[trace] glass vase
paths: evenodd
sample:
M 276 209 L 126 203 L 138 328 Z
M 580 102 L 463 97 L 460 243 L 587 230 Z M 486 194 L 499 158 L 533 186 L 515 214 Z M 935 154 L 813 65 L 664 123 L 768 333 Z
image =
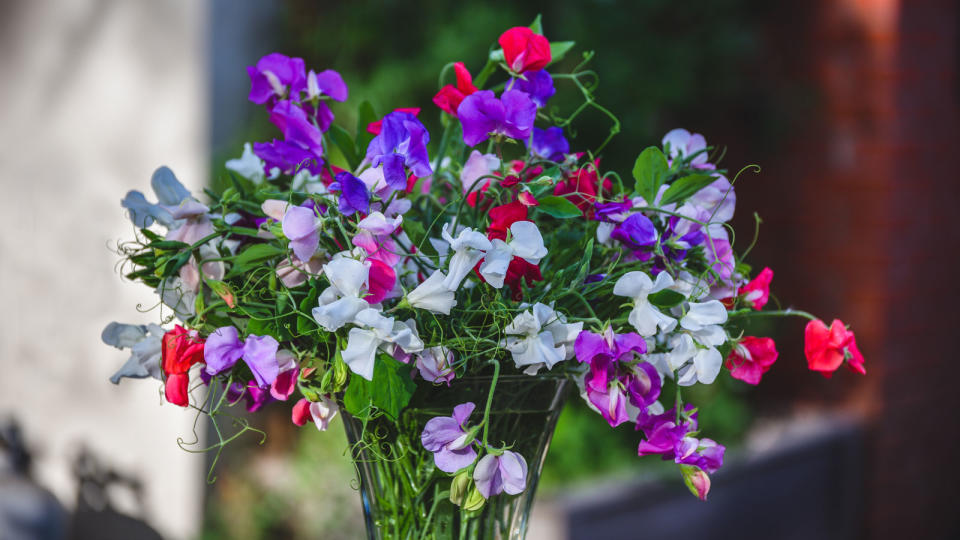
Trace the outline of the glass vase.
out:
M 343 411 L 345 429 L 358 469 L 360 494 L 362 499 L 368 538 L 372 540 L 453 540 L 484 539 L 523 540 L 539 477 L 557 420 L 571 384 L 565 377 L 548 373 L 536 376 L 506 375 L 499 377 L 492 399 L 488 442 L 493 445 L 506 444 L 524 457 L 528 465 L 526 490 L 514 496 L 503 493 L 490 497 L 480 510 L 467 511 L 452 503 L 449 497 L 451 476 L 435 467 L 432 454 L 423 447 L 420 436 L 426 422 L 435 416 L 451 416 L 454 406 L 467 402 L 475 402 L 476 408 L 470 419 L 471 426 L 481 422 L 490 389 L 491 377 L 469 377 L 453 380 L 450 386 L 433 384 L 420 380 L 413 398 L 398 420 L 382 416 L 363 421 Z

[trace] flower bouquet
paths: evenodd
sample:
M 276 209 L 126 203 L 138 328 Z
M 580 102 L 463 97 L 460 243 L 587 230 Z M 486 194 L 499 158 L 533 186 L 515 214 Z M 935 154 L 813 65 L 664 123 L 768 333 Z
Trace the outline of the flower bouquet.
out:
M 573 42 L 548 42 L 537 22 L 503 32 L 475 77 L 459 62 L 443 67 L 441 80 L 454 76 L 433 98 L 444 129 L 436 145 L 419 118 L 420 108 L 397 109 L 379 118 L 369 103 L 360 104 L 354 132 L 335 124 L 330 104 L 348 100 L 348 87 L 337 71 L 307 71 L 302 59 L 271 53 L 249 68 L 251 102 L 263 106 L 281 136 L 245 146 L 241 157 L 226 162 L 230 186 L 198 200 L 163 166 L 151 178 L 156 202 L 133 190 L 121 202 L 136 227 L 135 240 L 119 244 L 126 277 L 157 290 L 160 325 L 108 324 L 102 340 L 132 354 L 112 379 L 151 377 L 162 381 L 166 402 L 211 416 L 216 450 L 253 427 L 230 410 L 241 403 L 252 413 L 274 401 L 287 403 L 293 423 L 323 429 L 341 412 L 358 472 L 370 538 L 523 538 L 538 476 L 562 403 L 574 391 L 611 426 L 634 424 L 639 456 L 656 455 L 675 462 L 690 491 L 704 500 L 726 449 L 701 433 L 696 405 L 684 401 L 684 388 L 713 382 L 722 373 L 755 385 L 778 358 L 772 338 L 745 336 L 740 328 L 750 317 L 794 315 L 808 318 L 805 353 L 811 369 L 829 376 L 842 365 L 865 373 L 853 333 L 837 319 L 829 327 L 804 311 L 767 309 L 772 270 L 753 272 L 732 246 L 730 224 L 736 200 L 732 181 L 703 136 L 677 128 L 640 153 L 630 176 L 602 170 L 600 151 L 619 129 L 617 118 L 594 100 L 595 74 L 586 68 L 590 53 L 565 73 L 551 68 L 571 50 Z M 596 148 L 569 144 L 575 119 L 589 109 L 611 118 L 610 135 Z M 582 103 L 565 116 L 548 104 L 557 89 L 570 90 Z

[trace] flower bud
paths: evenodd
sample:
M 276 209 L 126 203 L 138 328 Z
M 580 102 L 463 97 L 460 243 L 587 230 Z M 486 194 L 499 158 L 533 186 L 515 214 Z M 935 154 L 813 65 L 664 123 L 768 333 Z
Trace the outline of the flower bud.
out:
M 335 357 L 333 369 L 334 389 L 339 390 L 345 385 L 348 373 L 348 367 L 339 354 Z
M 486 500 L 476 487 L 474 486 L 469 493 L 462 505 L 462 508 L 467 511 L 476 511 L 481 509 L 485 505 Z
M 701 500 L 705 501 L 711 486 L 711 482 L 708 474 L 698 467 L 687 465 L 681 465 L 681 471 L 684 482 L 690 491 Z
M 472 487 L 472 480 L 470 472 L 467 470 L 462 471 L 453 478 L 451 482 L 450 493 L 450 501 L 454 504 L 458 506 L 462 505 L 469 489 Z

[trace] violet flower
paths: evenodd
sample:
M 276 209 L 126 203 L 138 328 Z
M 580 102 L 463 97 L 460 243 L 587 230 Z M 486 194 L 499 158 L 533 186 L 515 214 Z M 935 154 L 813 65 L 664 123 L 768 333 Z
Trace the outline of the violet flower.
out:
M 527 93 L 535 104 L 540 108 L 544 107 L 546 103 L 556 92 L 552 78 L 546 70 L 540 70 L 532 72 L 527 72 L 522 77 L 518 77 L 512 80 L 508 85 L 507 90 L 518 90 Z
M 362 214 L 368 213 L 370 206 L 370 194 L 364 182 L 348 172 L 341 172 L 335 176 L 336 181 L 329 186 L 330 190 L 340 192 L 338 207 L 340 212 L 345 215 L 349 215 L 358 212 Z
M 563 129 L 559 127 L 553 126 L 545 130 L 538 128 L 533 128 L 533 133 L 532 142 L 530 146 L 531 153 L 535 156 L 548 160 L 556 162 L 563 162 L 564 156 L 570 152 L 570 147 L 568 142 L 563 135 Z
M 500 455 L 488 454 L 481 458 L 474 471 L 474 479 L 477 488 L 481 495 L 488 499 L 492 496 L 504 492 L 510 495 L 515 495 L 523 492 L 526 486 L 527 463 L 521 454 L 507 450 Z
M 204 349 L 204 360 L 206 364 L 206 370 L 209 375 L 216 375 L 232 368 L 241 357 L 253 373 L 259 387 L 266 387 L 272 384 L 279 374 L 279 364 L 277 358 L 279 344 L 273 337 L 251 335 L 244 341 L 240 340 L 237 329 L 231 326 L 219 328 L 208 336 Z
M 270 112 L 270 120 L 283 134 L 286 142 L 294 144 L 318 157 L 323 155 L 322 131 L 310 122 L 305 111 L 295 104 L 288 100 L 283 100 L 276 103 Z
M 674 408 L 659 415 L 648 417 L 642 422 L 638 422 L 638 428 L 644 432 L 645 440 L 641 441 L 638 447 L 638 456 L 660 454 L 664 460 L 673 460 L 678 464 L 696 466 L 710 474 L 717 471 L 722 465 L 725 447 L 708 438 L 699 439 L 689 435 L 698 430 L 697 413 L 692 413 L 678 425 Z M 689 403 L 684 409 L 689 412 L 694 409 Z
M 475 439 L 473 431 L 468 431 L 466 427 L 467 420 L 475 408 L 475 403 L 468 402 L 455 406 L 451 417 L 434 417 L 427 422 L 421 435 L 422 444 L 429 451 L 434 453 L 434 460 L 437 467 L 444 472 L 453 473 L 471 464 L 477 458 L 477 453 L 473 446 Z
M 307 75 L 306 82 L 307 99 L 313 99 L 324 95 L 339 102 L 344 102 L 348 97 L 348 89 L 342 77 L 338 72 L 328 69 L 316 74 L 312 69 Z
M 248 98 L 252 103 L 263 104 L 272 99 L 280 99 L 290 96 L 294 96 L 306 86 L 305 62 L 300 58 L 291 58 L 279 53 L 271 53 L 261 58 L 255 66 L 248 66 L 247 71 L 251 81 L 251 88 Z
M 394 190 L 406 189 L 407 177 L 404 171 L 404 165 L 416 176 L 423 177 L 433 174 L 433 170 L 430 165 L 426 145 L 430 139 L 429 133 L 417 117 L 408 112 L 395 111 L 386 115 L 383 119 L 380 132 L 369 144 L 366 157 L 373 167 L 383 166 L 383 171 L 386 183 Z
M 536 105 L 527 93 L 517 90 L 504 91 L 499 100 L 491 90 L 481 90 L 466 97 L 457 109 L 457 115 L 462 125 L 464 142 L 469 146 L 474 146 L 488 139 L 491 134 L 504 136 L 525 141 L 530 136 L 536 115 Z
M 632 366 L 630 362 L 637 355 L 647 353 L 646 341 L 637 333 L 615 334 L 609 328 L 602 334 L 583 331 L 577 337 L 574 348 L 578 361 L 589 364 L 590 369 L 584 381 L 584 389 L 588 402 L 595 407 L 611 426 L 616 426 L 631 419 L 627 409 L 627 402 L 643 411 L 659 397 L 662 382 L 655 368 L 647 362 Z
M 651 220 L 641 213 L 634 213 L 628 217 L 614 228 L 610 236 L 632 251 L 639 260 L 646 260 L 650 258 L 650 250 L 657 242 L 657 232 Z
M 308 170 L 312 175 L 320 174 L 322 170 L 323 160 L 317 155 L 291 142 L 279 140 L 274 140 L 269 143 L 261 143 L 257 142 L 253 144 L 254 154 L 265 162 L 264 167 L 266 175 L 270 178 L 274 178 L 280 174 L 292 175 L 301 170 Z

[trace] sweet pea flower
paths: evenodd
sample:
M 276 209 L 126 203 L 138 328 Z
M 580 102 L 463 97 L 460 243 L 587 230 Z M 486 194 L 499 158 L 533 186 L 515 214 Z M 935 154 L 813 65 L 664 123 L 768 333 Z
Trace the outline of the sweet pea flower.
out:
M 523 492 L 526 487 L 526 483 L 528 468 L 525 459 L 518 453 L 507 450 L 500 455 L 488 454 L 481 458 L 475 467 L 473 476 L 478 490 L 483 497 L 487 499 L 494 495 L 504 492 L 510 495 L 515 495 Z
M 323 252 L 319 252 L 305 262 L 296 257 L 285 259 L 276 265 L 276 275 L 286 287 L 291 288 L 298 287 L 306 283 L 309 277 L 321 275 L 326 259 Z
M 204 359 L 204 341 L 194 329 L 189 331 L 177 324 L 174 329 L 165 333 L 162 338 L 162 370 L 165 380 L 165 396 L 168 402 L 185 408 L 189 403 L 188 389 L 190 368 L 197 363 L 202 363 Z
M 443 226 L 441 233 L 442 238 L 447 242 L 454 253 L 449 259 L 447 276 L 443 283 L 449 291 L 456 291 L 465 277 L 483 257 L 485 252 L 491 249 L 492 245 L 485 235 L 470 228 L 464 228 L 455 239 L 450 235 L 451 222 Z
M 406 300 L 413 308 L 425 309 L 434 313 L 449 315 L 451 309 L 458 304 L 453 291 L 446 286 L 447 277 L 440 270 L 436 270 L 423 282 L 407 295 Z
M 769 299 L 769 290 L 770 284 L 773 278 L 773 271 L 766 266 L 756 277 L 740 289 L 740 294 L 747 303 L 756 310 L 761 310 L 767 303 Z
M 610 233 L 610 238 L 618 241 L 633 252 L 634 256 L 642 261 L 650 258 L 650 252 L 657 241 L 657 232 L 651 220 L 642 213 L 634 213 L 627 217 L 623 222 L 616 225 Z
M 454 116 L 457 116 L 457 109 L 465 97 L 472 94 L 478 90 L 473 84 L 471 75 L 462 62 L 457 62 L 453 64 L 456 77 L 456 86 L 448 84 L 441 88 L 439 92 L 434 96 L 433 101 L 440 109 Z
M 535 374 L 542 366 L 551 369 L 558 362 L 572 358 L 574 354 L 573 344 L 583 327 L 583 322 L 567 324 L 564 316 L 556 312 L 549 306 L 541 303 L 535 303 L 530 310 L 520 312 L 503 331 L 507 336 L 502 346 L 511 352 L 514 362 L 518 368 L 526 367 L 525 374 Z
M 502 46 L 505 61 L 509 69 L 516 74 L 543 69 L 551 62 L 551 53 L 549 41 L 544 36 L 534 33 L 529 27 L 514 27 L 507 30 L 498 38 L 498 43 Z
M 463 167 L 460 178 L 463 193 L 472 196 L 476 194 L 477 190 L 484 191 L 490 184 L 490 179 L 488 179 L 481 184 L 477 183 L 482 177 L 491 175 L 501 167 L 501 161 L 495 154 L 485 154 L 473 149 Z
M 669 161 L 679 158 L 686 158 L 696 155 L 690 162 L 691 167 L 697 169 L 715 169 L 715 165 L 707 162 L 708 156 L 706 151 L 707 147 L 705 139 L 701 134 L 693 133 L 681 128 L 677 128 L 667 133 L 662 140 L 662 144 L 668 152 Z
M 556 92 L 552 78 L 546 70 L 539 70 L 537 71 L 529 72 L 510 81 L 507 85 L 507 90 L 518 90 L 527 93 L 538 108 L 544 107 L 546 103 Z
M 259 387 L 266 387 L 271 385 L 277 378 L 280 372 L 278 357 L 279 343 L 272 336 L 263 336 L 249 335 L 245 341 L 239 338 L 238 330 L 233 326 L 220 327 L 208 336 L 206 346 L 204 350 L 204 359 L 206 363 L 206 371 L 208 375 L 216 375 L 232 368 L 241 357 L 252 372 Z
M 684 481 L 689 490 L 702 501 L 705 501 L 709 492 L 711 486 L 711 482 L 708 474 L 697 466 L 683 465 L 681 469 Z
M 323 266 L 323 272 L 332 285 L 323 291 L 318 300 L 318 307 L 313 308 L 312 315 L 319 325 L 332 333 L 354 319 L 360 311 L 370 306 L 361 295 L 361 291 L 366 288 L 368 284 L 370 268 L 362 262 L 345 256 L 336 257 Z
M 609 193 L 612 188 L 612 182 L 608 179 L 601 180 L 598 172 L 599 158 L 592 163 L 580 168 L 576 172 L 557 183 L 554 189 L 554 195 L 562 196 L 575 204 L 583 213 L 584 217 L 592 218 L 594 210 L 593 206 L 601 190 Z
M 404 165 L 417 177 L 428 177 L 434 172 L 430 165 L 426 145 L 430 139 L 429 134 L 424 126 L 414 115 L 407 112 L 394 111 L 383 118 L 380 134 L 372 139 L 367 149 L 366 158 L 374 168 L 382 165 L 386 183 L 394 190 L 404 190 L 407 186 L 407 176 L 404 170 Z
M 689 302 L 686 314 L 680 319 L 680 326 L 689 331 L 698 342 L 707 346 L 718 346 L 726 342 L 726 335 L 721 325 L 727 321 L 728 313 L 723 303 L 717 300 L 710 300 L 706 302 Z
M 533 155 L 540 158 L 556 162 L 562 162 L 566 154 L 570 152 L 569 142 L 565 139 L 562 128 L 555 126 L 544 129 L 534 127 L 532 131 L 533 135 L 530 146 L 530 150 Z
M 271 53 L 261 58 L 255 66 L 248 66 L 247 71 L 251 81 L 251 89 L 248 97 L 249 101 L 258 104 L 263 104 L 272 99 L 279 99 L 295 95 L 306 86 L 305 64 L 302 58 L 291 58 L 279 53 Z
M 603 334 L 581 331 L 573 345 L 578 362 L 589 364 L 589 373 L 585 376 L 582 390 L 584 399 L 614 427 L 628 420 L 627 401 L 635 408 L 646 410 L 658 398 L 662 382 L 659 375 L 651 364 L 644 362 L 634 366 L 629 363 L 638 355 L 646 353 L 648 346 L 642 337 L 634 333 L 616 335 L 608 327 Z
M 277 351 L 276 357 L 278 365 L 278 374 L 275 380 L 270 384 L 269 393 L 276 400 L 285 402 L 296 389 L 297 380 L 300 371 L 294 353 L 286 349 Z
M 253 144 L 253 150 L 255 155 L 264 161 L 264 171 L 270 179 L 275 178 L 281 174 L 294 174 L 302 170 L 306 170 L 313 174 L 321 174 L 323 161 L 319 156 L 296 144 L 282 140 L 274 140 L 268 143 L 257 142 Z
M 339 191 L 338 207 L 341 214 L 348 215 L 356 213 L 365 214 L 369 212 L 370 206 L 370 194 L 366 185 L 363 181 L 348 172 L 340 172 L 335 177 L 336 181 L 330 185 L 330 190 L 335 192 Z
M 646 273 L 639 271 L 633 271 L 625 274 L 615 283 L 613 293 L 615 295 L 631 298 L 635 304 L 628 318 L 628 320 L 641 336 L 652 336 L 657 333 L 657 328 L 665 332 L 671 331 L 677 324 L 676 319 L 664 314 L 649 302 L 648 296 L 665 289 L 673 285 L 673 278 L 665 272 L 658 274 L 654 283 Z
M 500 135 L 524 141 L 530 136 L 536 115 L 536 105 L 527 94 L 518 90 L 504 90 L 499 100 L 491 90 L 480 90 L 466 97 L 456 111 L 463 129 L 463 139 L 467 146 L 474 146 L 486 140 L 492 135 Z
M 864 366 L 864 359 L 857 346 L 854 333 L 846 329 L 845 325 L 838 319 L 834 319 L 829 329 L 821 320 L 813 320 L 808 323 L 805 329 L 805 355 L 807 359 L 809 369 L 820 372 L 823 376 L 829 378 L 846 360 L 848 368 L 857 373 L 866 374 Z
M 528 212 L 527 207 L 517 200 L 513 202 L 491 208 L 488 214 L 491 222 L 487 230 L 487 238 L 494 239 L 506 240 L 508 231 L 513 224 L 519 221 L 527 220 Z
M 339 409 L 336 403 L 327 395 L 322 395 L 319 402 L 311 402 L 304 398 L 300 399 L 294 406 L 292 412 L 292 420 L 295 425 L 302 426 L 312 419 L 318 430 L 322 432 L 327 430 L 329 426 L 329 422 L 337 415 Z
M 190 286 L 179 276 L 170 276 L 160 283 L 156 291 L 164 305 L 168 306 L 181 321 L 185 321 L 195 315 L 196 311 L 195 307 L 197 292 Z
M 475 439 L 475 432 L 467 429 L 467 421 L 475 408 L 475 403 L 467 402 L 454 407 L 452 416 L 448 417 L 443 416 L 431 418 L 425 425 L 421 435 L 421 441 L 425 449 L 434 453 L 434 461 L 438 469 L 445 472 L 454 473 L 472 464 L 477 457 L 477 453 L 473 446 Z
M 704 384 L 712 384 L 719 373 L 722 366 L 723 360 L 722 356 L 716 348 L 712 347 L 706 348 L 698 348 L 694 354 L 690 362 L 680 368 L 678 374 L 677 384 L 681 386 L 690 386 L 697 382 Z
M 353 328 L 349 331 L 347 347 L 341 351 L 341 357 L 354 373 L 368 380 L 373 380 L 374 365 L 377 352 L 384 344 L 397 344 L 405 353 L 415 353 L 423 350 L 423 344 L 412 325 L 404 322 L 397 322 L 392 318 L 383 316 L 379 311 L 367 308 L 357 313 L 353 321 L 361 327 Z
M 454 357 L 453 351 L 447 350 L 442 347 L 431 347 L 421 352 L 417 356 L 416 366 L 420 374 L 425 380 L 436 383 L 445 382 L 449 387 L 450 381 L 454 379 L 456 374 L 451 365 L 453 361 Z
M 731 370 L 731 376 L 752 385 L 758 385 L 763 374 L 767 372 L 777 359 L 778 355 L 773 339 L 765 337 L 761 338 L 750 336 L 746 336 L 734 345 L 726 361 L 726 367 Z
M 244 143 L 242 157 L 226 161 L 225 168 L 238 174 L 238 175 L 251 181 L 255 184 L 259 184 L 263 182 L 265 178 L 265 164 L 254 152 L 251 143 Z
M 192 198 L 190 193 L 182 184 L 168 167 L 162 166 L 155 171 L 151 178 L 151 186 L 158 199 L 158 203 L 150 203 L 140 191 L 133 190 L 129 191 L 121 202 L 121 206 L 129 210 L 129 216 L 134 225 L 140 228 L 148 227 L 155 221 L 168 228 L 173 228 L 176 219 L 171 215 L 169 208 L 179 206 L 184 200 Z
M 715 181 L 700 190 L 688 199 L 687 203 L 705 211 L 706 219 L 700 220 L 713 223 L 730 221 L 734 215 L 736 203 L 736 195 L 732 185 L 726 177 L 714 172 Z
M 101 338 L 104 343 L 120 349 L 129 349 L 131 353 L 129 358 L 119 370 L 110 377 L 110 381 L 114 384 L 118 384 L 122 378 L 141 378 L 152 377 L 162 381 L 161 373 L 162 339 L 166 331 L 156 324 L 142 325 L 133 325 L 111 322 L 102 331 Z
M 323 136 L 321 130 L 311 122 L 303 109 L 289 100 L 281 100 L 275 104 L 271 110 L 269 119 L 283 133 L 285 141 L 296 145 L 318 157 L 323 155 Z
M 347 100 L 348 96 L 348 89 L 342 77 L 338 72 L 329 69 L 323 71 L 318 74 L 310 70 L 306 78 L 306 95 L 307 99 L 315 99 L 323 96 L 327 96 L 336 101 L 343 102 Z
M 298 259 L 302 261 L 310 261 L 319 246 L 318 219 L 313 209 L 297 206 L 293 206 L 288 208 L 284 214 L 282 222 L 282 231 L 289 241 L 290 247 Z

